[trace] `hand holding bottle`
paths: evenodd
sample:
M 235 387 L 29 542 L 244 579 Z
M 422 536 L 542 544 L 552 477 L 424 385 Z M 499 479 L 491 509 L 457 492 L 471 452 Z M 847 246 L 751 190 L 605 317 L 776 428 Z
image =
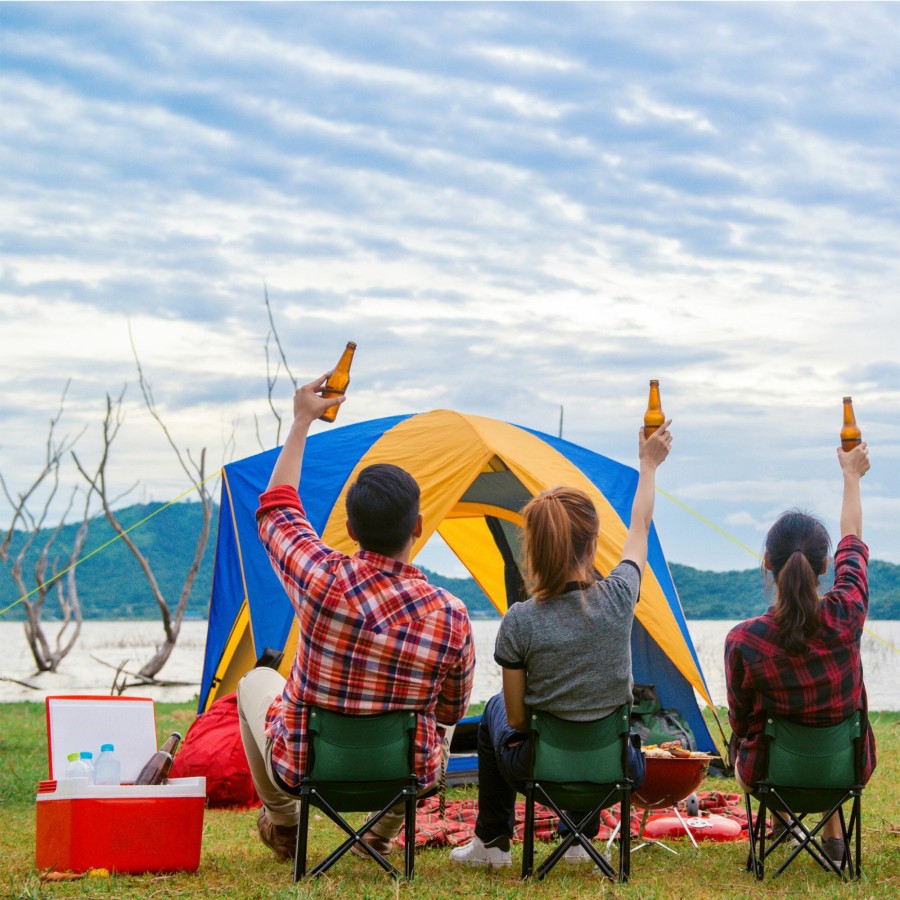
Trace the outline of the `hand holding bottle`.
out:
M 344 401 L 345 395 L 340 395 L 326 398 L 323 393 L 330 373 L 325 373 L 320 377 L 296 390 L 293 401 L 294 420 L 302 422 L 306 427 L 316 419 L 321 417 L 330 409 L 335 408 Z
M 871 465 L 869 458 L 868 447 L 867 442 L 860 442 L 855 448 L 849 451 L 839 448 L 837 450 L 840 466 L 845 477 L 849 476 L 860 478 L 870 469 Z
M 639 459 L 642 467 L 647 463 L 655 469 L 666 459 L 670 451 L 672 442 L 672 435 L 669 429 L 672 420 L 667 418 L 648 438 L 644 428 L 639 429 Z

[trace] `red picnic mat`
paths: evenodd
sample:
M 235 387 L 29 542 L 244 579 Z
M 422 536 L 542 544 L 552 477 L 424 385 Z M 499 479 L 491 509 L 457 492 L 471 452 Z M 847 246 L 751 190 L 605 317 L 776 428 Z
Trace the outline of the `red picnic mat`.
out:
M 420 802 L 417 810 L 416 833 L 416 847 L 456 846 L 468 842 L 474 835 L 474 826 L 478 809 L 477 799 L 447 801 L 443 820 L 439 815 L 439 797 L 430 797 Z M 699 810 L 737 820 L 741 825 L 740 839 L 747 840 L 747 818 L 742 794 L 713 791 L 697 792 Z M 558 817 L 552 811 L 540 805 L 535 806 L 535 836 L 537 840 L 556 841 Z M 601 826 L 597 839 L 603 841 L 608 839 L 619 822 L 620 812 L 617 805 L 601 812 Z M 516 803 L 516 821 L 514 841 L 521 842 L 523 838 L 525 810 L 523 800 Z M 633 807 L 631 814 L 631 833 L 637 837 L 643 810 Z M 678 806 L 680 812 L 685 813 L 685 804 L 683 800 Z M 402 831 L 398 839 L 402 845 L 406 839 Z M 666 810 L 657 810 L 653 815 L 664 815 Z

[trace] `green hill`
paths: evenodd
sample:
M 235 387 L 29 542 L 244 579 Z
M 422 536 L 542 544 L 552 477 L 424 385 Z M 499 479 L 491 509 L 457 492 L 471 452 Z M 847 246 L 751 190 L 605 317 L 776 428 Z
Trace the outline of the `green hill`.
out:
M 765 584 L 760 569 L 720 572 L 707 571 L 671 563 L 670 568 L 686 617 L 690 619 L 742 619 L 758 615 L 767 609 L 771 601 L 765 590 Z M 900 619 L 900 565 L 879 561 L 871 561 L 869 566 L 870 598 L 870 617 L 874 619 Z M 827 589 L 832 584 L 833 574 L 830 569 L 821 582 L 822 590 Z
M 198 502 L 182 502 L 161 510 L 163 504 L 136 504 L 117 512 L 125 528 L 152 515 L 131 534 L 137 545 L 149 559 L 164 594 L 174 606 L 191 561 L 202 514 Z M 122 542 L 117 541 L 77 566 L 77 585 L 85 619 L 156 619 L 158 610 L 140 568 Z M 670 567 L 686 616 L 692 619 L 741 619 L 761 613 L 769 605 L 759 569 L 725 572 L 707 571 L 673 563 Z M 900 565 L 873 560 L 869 568 L 872 618 L 900 620 Z M 431 582 L 446 588 L 465 602 L 473 618 L 497 617 L 496 610 L 472 578 L 451 578 L 424 569 Z M 210 542 L 188 604 L 187 616 L 204 618 L 208 612 L 215 544 L 216 508 Z M 84 557 L 115 536 L 105 519 L 98 519 L 92 524 Z M 17 600 L 18 592 L 8 571 L 0 572 L 0 609 Z M 61 558 L 73 539 L 76 525 L 65 527 L 57 541 Z M 52 619 L 59 613 L 52 595 L 46 603 L 45 619 Z M 5 620 L 21 620 L 25 615 L 20 604 L 4 615 Z M 23 535 L 15 536 L 13 551 L 22 546 Z M 34 565 L 26 563 L 26 572 Z
M 77 588 L 85 619 L 154 619 L 158 617 L 158 609 L 142 570 L 124 543 L 119 539 L 91 557 L 91 552 L 112 539 L 116 535 L 104 517 L 92 522 L 82 561 L 77 568 Z M 176 503 L 158 513 L 163 504 L 137 504 L 117 511 L 118 520 L 126 528 L 152 515 L 153 517 L 130 533 L 136 545 L 149 560 L 162 592 L 172 608 L 177 603 L 184 580 L 192 560 L 198 532 L 202 521 L 199 502 Z M 215 526 L 219 512 L 216 507 L 213 516 L 213 531 L 189 600 L 186 616 L 205 618 L 208 612 L 215 544 Z M 17 599 L 15 584 L 8 571 L 3 571 L 0 587 L 0 606 L 5 606 Z M 77 525 L 64 527 L 55 545 L 62 560 L 74 538 Z M 58 606 L 52 592 L 45 602 L 45 620 L 58 616 Z M 20 605 L 9 612 L 5 618 L 25 619 Z M 11 547 L 14 554 L 22 545 L 23 537 L 19 534 Z M 33 572 L 32 553 L 26 559 L 24 572 Z M 32 578 L 25 580 L 30 590 L 34 585 Z

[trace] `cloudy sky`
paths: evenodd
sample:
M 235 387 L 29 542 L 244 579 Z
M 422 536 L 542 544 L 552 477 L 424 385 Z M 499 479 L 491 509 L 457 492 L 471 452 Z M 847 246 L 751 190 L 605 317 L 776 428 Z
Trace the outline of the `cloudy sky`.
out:
M 900 359 L 900 153 L 900 4 L 77 4 L 2 3 L 0 7 L 0 381 L 0 471 L 14 489 L 25 485 L 37 467 L 63 387 L 71 379 L 60 431 L 75 436 L 86 461 L 96 456 L 105 394 L 126 386 L 126 416 L 109 465 L 115 484 L 133 499 L 167 500 L 186 488 L 184 475 L 140 400 L 128 326 L 165 421 L 182 447 L 207 448 L 212 464 L 275 444 L 275 424 L 266 402 L 264 283 L 292 371 L 304 381 L 332 366 L 347 339 L 359 342 L 351 395 L 338 422 L 442 407 L 481 414 L 556 433 L 564 406 L 564 437 L 631 464 L 650 377 L 658 377 L 676 440 L 658 483 L 665 491 L 755 551 L 777 512 L 799 504 L 836 524 L 841 485 L 835 454 L 843 394 L 852 394 L 874 465 L 864 482 L 865 534 L 875 557 L 900 563 Z M 656 523 L 670 560 L 710 569 L 751 568 L 754 556 L 660 495 Z M 292 388 L 282 376 L 276 390 L 286 411 Z M 451 574 L 454 565 L 436 551 L 427 560 Z

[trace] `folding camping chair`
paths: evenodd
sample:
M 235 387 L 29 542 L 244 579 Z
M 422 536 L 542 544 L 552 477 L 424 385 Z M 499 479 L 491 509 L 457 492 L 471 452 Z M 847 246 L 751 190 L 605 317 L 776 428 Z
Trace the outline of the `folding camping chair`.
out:
M 316 877 L 327 870 L 354 845 L 360 846 L 388 873 L 397 878 L 401 873 L 362 839 L 362 835 L 398 803 L 404 802 L 406 835 L 404 874 L 407 879 L 413 879 L 417 782 L 414 761 L 414 739 L 418 714 L 413 711 L 397 711 L 368 716 L 346 715 L 310 706 L 308 713 L 309 758 L 308 773 L 296 790 L 300 800 L 300 811 L 294 867 L 294 882 L 306 875 L 307 844 L 310 805 L 318 808 L 350 836 L 307 874 Z M 376 814 L 356 830 L 339 813 L 368 811 L 378 809 Z
M 799 842 L 774 874 L 779 875 L 805 850 L 825 869 L 845 878 L 845 872 L 856 880 L 861 874 L 861 785 L 859 777 L 859 742 L 862 731 L 863 713 L 858 711 L 839 725 L 824 727 L 805 726 L 771 715 L 766 716 L 765 732 L 768 754 L 767 774 L 757 785 L 753 794 L 759 801 L 759 812 L 750 832 L 750 849 L 746 868 L 759 880 L 763 879 L 765 859 L 792 834 Z M 844 847 L 844 858 L 839 865 L 828 857 L 818 839 L 825 822 L 832 815 L 838 815 Z M 776 820 L 784 826 L 784 831 L 766 847 L 767 810 L 771 810 Z M 829 810 L 811 831 L 803 821 L 806 815 Z M 849 823 L 844 817 L 843 804 L 852 799 L 853 803 Z M 748 823 L 752 823 L 750 795 L 745 794 Z M 850 849 L 855 837 L 855 855 Z
M 587 722 L 566 721 L 547 713 L 533 712 L 531 716 L 532 746 L 531 774 L 525 782 L 525 821 L 522 870 L 522 879 L 529 877 L 533 872 L 535 803 L 540 802 L 551 808 L 569 828 L 569 832 L 536 871 L 537 879 L 542 879 L 576 841 L 583 847 L 596 865 L 610 878 L 624 883 L 630 876 L 630 803 L 632 783 L 626 774 L 627 750 L 629 738 L 629 708 L 625 705 L 603 719 Z M 621 801 L 621 824 L 618 874 L 582 831 L 598 812 Z M 579 822 L 573 822 L 564 809 L 592 810 Z

